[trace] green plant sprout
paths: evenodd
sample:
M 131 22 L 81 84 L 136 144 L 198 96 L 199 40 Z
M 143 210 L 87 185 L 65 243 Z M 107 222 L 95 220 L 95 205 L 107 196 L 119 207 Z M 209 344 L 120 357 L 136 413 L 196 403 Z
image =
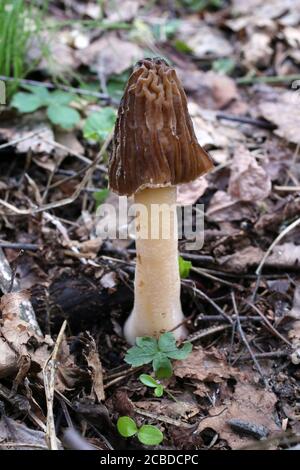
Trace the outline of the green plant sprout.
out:
M 163 394 L 165 390 L 165 387 L 157 380 L 153 377 L 147 374 L 142 374 L 139 376 L 139 380 L 146 386 L 152 388 L 154 388 L 154 395 L 157 397 L 161 397 Z
M 190 269 L 192 268 L 192 263 L 193 262 L 184 260 L 180 255 L 178 260 L 179 264 L 179 268 L 180 278 L 184 279 L 188 277 L 190 273 Z
M 150 388 L 154 388 L 154 395 L 159 398 L 165 393 L 172 399 L 176 402 L 178 402 L 178 401 L 164 385 L 160 383 L 160 381 L 155 379 L 155 378 L 150 375 L 146 374 L 142 374 L 139 376 L 139 380 L 146 386 Z
M 138 439 L 142 444 L 149 445 L 158 445 L 163 441 L 164 437 L 163 433 L 155 426 L 151 425 L 142 425 L 139 429 L 134 420 L 127 416 L 123 416 L 118 419 L 117 424 L 117 429 L 120 435 L 126 438 L 131 437 L 136 435 Z
M 185 342 L 181 348 L 178 348 L 176 344 L 176 340 L 172 332 L 166 332 L 161 335 L 158 340 L 155 338 L 145 336 L 136 338 L 136 346 L 131 347 L 127 352 L 125 356 L 125 362 L 135 367 L 138 367 L 145 364 L 152 363 L 153 370 L 157 379 L 167 378 L 171 377 L 173 372 L 172 365 L 170 359 L 174 359 L 181 360 L 186 359 L 192 350 L 192 344 L 189 342 Z

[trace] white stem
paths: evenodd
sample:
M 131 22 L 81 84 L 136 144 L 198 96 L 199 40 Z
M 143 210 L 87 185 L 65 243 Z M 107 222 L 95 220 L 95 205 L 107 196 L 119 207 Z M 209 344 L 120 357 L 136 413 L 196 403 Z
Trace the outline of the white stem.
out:
M 161 333 L 174 328 L 184 320 L 180 300 L 180 280 L 178 262 L 178 232 L 176 210 L 176 187 L 166 187 L 168 188 L 148 189 L 142 190 L 135 195 L 135 203 L 140 204 L 136 221 L 136 248 L 135 297 L 133 310 L 125 325 L 124 333 L 128 342 L 134 344 L 136 336 L 153 336 L 158 337 Z M 185 326 L 181 326 L 173 332 L 177 339 L 183 339 L 186 335 Z M 161 215 L 157 216 L 160 210 Z

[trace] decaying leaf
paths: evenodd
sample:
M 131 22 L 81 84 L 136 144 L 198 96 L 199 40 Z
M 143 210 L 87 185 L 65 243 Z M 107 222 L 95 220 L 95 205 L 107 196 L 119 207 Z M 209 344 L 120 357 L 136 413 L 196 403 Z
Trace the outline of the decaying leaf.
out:
M 221 31 L 211 27 L 204 23 L 199 24 L 199 21 L 183 21 L 178 32 L 178 38 L 186 44 L 192 51 L 195 56 L 196 57 L 201 59 L 209 57 L 213 57 L 213 58 L 229 56 L 232 52 L 232 46 Z
M 218 434 L 220 439 L 224 439 L 232 449 L 238 449 L 254 441 L 249 435 L 242 435 L 232 430 L 228 421 L 233 420 L 242 420 L 254 426 L 262 426 L 271 434 L 281 430 L 277 425 L 275 419 L 276 413 L 275 406 L 277 399 L 273 392 L 267 391 L 249 383 L 239 382 L 236 386 L 235 391 L 232 397 L 224 400 L 221 406 L 212 407 L 209 412 L 209 416 L 203 419 L 199 425 L 197 431 L 200 432 L 207 428 L 211 428 Z
M 0 378 L 7 377 L 15 373 L 16 373 L 18 367 L 17 364 L 17 355 L 9 345 L 6 341 L 1 338 L 0 339 Z
M 271 41 L 270 35 L 263 33 L 257 32 L 250 36 L 249 40 L 242 48 L 242 52 L 244 56 L 244 60 L 247 65 L 254 65 L 258 67 L 263 67 L 267 66 L 273 53 L 273 50 L 270 45 Z
M 98 75 L 100 76 L 108 77 L 113 74 L 120 74 L 133 65 L 135 62 L 143 57 L 143 52 L 138 46 L 131 42 L 125 40 L 119 39 L 115 33 L 110 33 L 103 36 L 99 39 L 93 42 L 83 55 L 81 51 L 77 52 L 78 57 L 85 65 L 89 65 L 93 70 L 97 71 Z
M 196 203 L 199 198 L 203 195 L 208 186 L 207 179 L 203 176 L 190 183 L 179 185 L 177 188 L 177 204 L 182 206 Z
M 223 256 L 218 259 L 218 263 L 224 270 L 238 273 L 247 272 L 249 268 L 256 267 L 260 262 L 262 258 L 264 253 L 259 247 L 250 246 L 232 254 Z
M 46 444 L 46 436 L 45 432 L 28 428 L 25 424 L 16 421 L 8 417 L 1 416 L 3 417 L 0 420 L 0 437 L 1 449 L 14 450 L 47 450 L 48 448 Z
M 177 361 L 174 366 L 174 375 L 181 378 L 190 379 L 198 385 L 199 383 L 199 393 L 201 396 L 203 391 L 205 396 L 205 390 L 201 386 L 203 382 L 210 382 L 219 383 L 226 379 L 236 375 L 237 371 L 227 364 L 225 359 L 222 355 L 221 352 L 213 348 L 208 351 L 206 351 L 201 347 L 195 348 L 189 356 L 187 360 L 181 361 Z
M 105 395 L 103 383 L 103 373 L 102 366 L 95 342 L 91 335 L 89 333 L 85 333 L 84 341 L 85 343 L 85 349 L 86 351 L 84 355 L 86 359 L 89 371 L 90 369 L 92 384 L 92 392 L 99 403 L 105 399 Z
M 271 190 L 271 182 L 265 171 L 257 162 L 254 156 L 243 146 L 238 146 L 235 151 L 231 167 L 231 172 L 229 181 L 228 192 L 231 196 L 237 200 L 244 201 L 250 201 L 254 202 L 263 200 L 268 196 Z
M 216 222 L 238 221 L 244 219 L 255 220 L 255 208 L 251 202 L 237 200 L 229 194 L 224 191 L 219 190 L 212 197 L 206 214 L 209 220 Z
M 299 106 L 300 100 L 299 92 L 297 90 L 293 91 L 287 91 L 283 93 L 278 93 L 276 102 L 266 101 L 262 101 L 259 106 L 259 111 L 263 117 L 277 126 L 277 129 L 274 130 L 274 133 L 284 138 L 288 141 L 293 143 L 300 144 L 300 136 L 299 132 L 300 122 Z
M 169 417 L 173 419 L 188 419 L 198 414 L 199 412 L 199 407 L 194 396 L 188 392 L 186 392 L 181 396 L 177 396 L 175 401 L 168 398 L 164 398 L 159 401 L 155 400 L 148 400 L 144 401 L 142 400 L 135 403 L 136 407 L 143 410 L 160 415 L 164 415 Z

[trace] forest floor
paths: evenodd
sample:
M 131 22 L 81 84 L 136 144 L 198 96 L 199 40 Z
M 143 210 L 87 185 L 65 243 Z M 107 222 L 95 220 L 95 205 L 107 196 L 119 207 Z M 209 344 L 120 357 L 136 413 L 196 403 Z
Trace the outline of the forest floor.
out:
M 136 437 L 122 438 L 115 427 L 119 416 L 132 417 L 139 427 L 148 423 L 162 430 L 164 439 L 156 449 L 277 449 L 290 447 L 300 442 L 300 130 L 300 2 L 290 0 L 174 1 L 148 2 L 137 0 L 98 2 L 50 1 L 38 22 L 38 34 L 26 35 L 25 79 L 11 85 L 0 55 L 0 77 L 8 86 L 8 103 L 0 107 L 0 285 L 1 291 L 0 356 L 0 449 L 77 448 L 81 445 L 104 449 L 146 449 Z M 193 350 L 187 359 L 173 362 L 173 375 L 162 382 L 168 392 L 157 398 L 139 379 L 141 372 L 151 374 L 151 366 L 131 367 L 123 360 L 129 347 L 122 335 L 122 327 L 132 307 L 135 257 L 135 240 L 102 240 L 97 234 L 97 208 L 105 201 L 117 206 L 118 197 L 107 190 L 107 168 L 116 110 L 134 62 L 146 56 L 163 56 L 173 65 L 185 88 L 198 142 L 211 154 L 215 167 L 209 174 L 180 189 L 180 204 L 205 204 L 205 238 L 202 250 L 187 251 L 184 240 L 179 241 L 180 256 L 192 263 L 187 277 L 182 280 L 182 304 Z M 48 88 L 35 85 L 42 81 Z

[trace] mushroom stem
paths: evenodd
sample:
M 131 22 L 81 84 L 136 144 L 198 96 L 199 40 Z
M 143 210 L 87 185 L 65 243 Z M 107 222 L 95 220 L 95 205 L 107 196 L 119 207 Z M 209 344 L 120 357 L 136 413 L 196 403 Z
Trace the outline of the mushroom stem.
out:
M 125 325 L 124 333 L 128 342 L 134 344 L 136 336 L 153 336 L 158 337 L 161 333 L 172 329 L 181 323 L 184 318 L 181 307 L 180 298 L 180 280 L 178 262 L 178 230 L 176 208 L 176 186 L 141 190 L 135 194 L 135 203 L 138 204 L 136 222 L 136 248 L 135 295 L 134 308 Z M 182 325 L 174 330 L 174 334 L 177 339 L 182 339 L 186 337 L 186 329 Z

